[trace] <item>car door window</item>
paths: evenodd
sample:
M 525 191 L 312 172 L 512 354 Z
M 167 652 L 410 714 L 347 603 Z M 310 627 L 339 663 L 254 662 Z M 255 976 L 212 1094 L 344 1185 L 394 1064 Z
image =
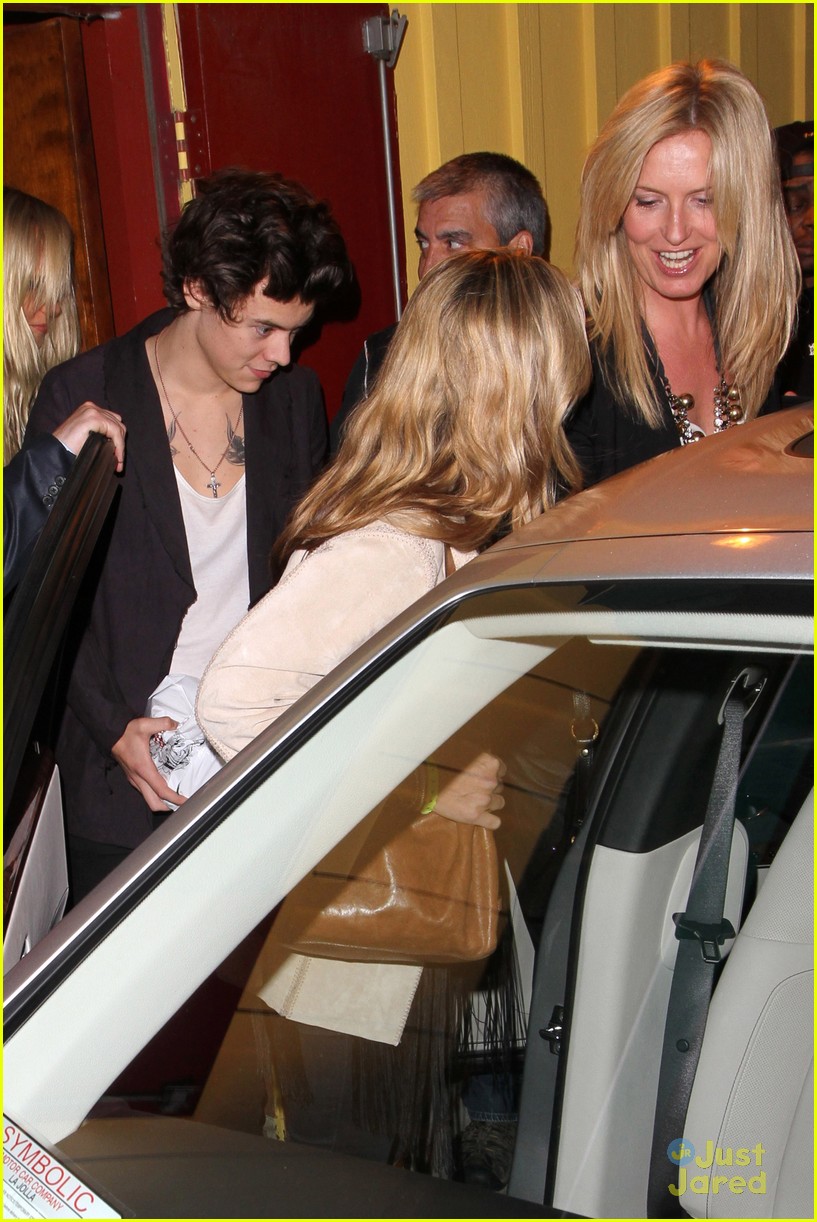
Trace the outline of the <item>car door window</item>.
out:
M 486 749 L 505 762 L 503 824 L 496 834 L 502 894 L 499 945 L 490 959 L 461 965 L 424 967 L 416 992 L 385 982 L 396 1011 L 378 997 L 377 969 L 365 964 L 358 987 L 374 990 L 359 1008 L 336 1003 L 347 964 L 313 964 L 303 981 L 285 973 L 293 931 L 290 920 L 285 944 L 280 932 L 286 911 L 269 915 L 102 1099 L 92 1115 L 129 1114 L 133 1109 L 188 1116 L 195 1120 L 358 1154 L 450 1177 L 462 1174 L 457 1140 L 469 1101 L 477 1116 L 491 1112 L 508 1124 L 508 1170 L 513 1146 L 520 1067 L 524 1053 L 535 944 L 549 885 L 572 841 L 577 814 L 570 790 L 584 725 L 600 733 L 619 688 L 640 652 L 636 645 L 593 644 L 585 638 L 498 639 L 464 634 L 460 625 L 451 625 L 457 645 L 447 642 L 447 674 L 434 665 L 435 710 L 423 696 L 425 663 L 415 656 L 410 664 L 418 695 L 407 712 L 404 685 L 394 708 L 380 705 L 375 720 L 357 726 L 354 763 L 340 765 L 325 796 L 341 810 L 369 790 L 372 810 L 365 832 L 376 840 L 375 820 L 398 806 L 409 821 L 422 804 L 424 760 L 433 759 L 441 788 Z M 320 865 L 335 874 L 359 853 L 361 825 Z M 359 1035 L 279 1015 L 297 989 L 302 995 L 290 1012 L 345 1026 Z M 300 860 L 315 854 L 314 841 L 305 837 Z M 510 912 L 512 900 L 516 909 L 515 937 Z M 520 911 L 520 889 L 530 908 Z M 514 946 L 522 940 L 521 967 Z M 384 1011 L 370 1023 L 370 1008 Z M 411 1005 L 404 1024 L 400 1008 Z
M 463 1138 L 472 1120 L 506 1125 L 510 1156 L 520 1132 L 520 1090 L 532 1049 L 528 1031 L 544 1029 L 550 1014 L 529 1014 L 534 978 L 569 939 L 576 887 L 558 899 L 568 917 L 551 934 L 554 896 L 569 864 L 587 852 L 589 822 L 603 824 L 606 795 L 619 784 L 637 726 L 648 726 L 663 685 L 703 686 L 706 701 L 717 699 L 707 676 L 724 673 L 773 644 L 783 671 L 792 651 L 809 649 L 800 617 L 782 616 L 750 629 L 719 611 L 622 610 L 620 605 L 581 606 L 587 591 L 532 589 L 468 600 L 430 633 L 404 643 L 291 737 L 266 748 L 263 736 L 225 770 L 225 787 L 184 846 L 156 866 L 150 889 L 104 931 L 51 996 L 38 998 L 39 1022 L 74 1022 L 92 975 L 118 1025 L 112 1038 L 135 1052 L 126 1071 L 104 1077 L 115 1055 L 100 1047 L 89 1074 L 72 1060 L 50 1070 L 61 1088 L 49 1115 L 26 1115 L 26 1085 L 14 1070 L 7 1078 L 7 1097 L 19 1107 L 18 1120 L 59 1141 L 67 1157 L 78 1158 L 146 1116 L 248 1135 L 258 1142 L 320 1147 L 451 1178 L 465 1177 Z M 328 1011 L 339 1011 L 339 976 L 318 977 L 310 1022 L 284 1016 L 271 983 L 289 954 L 275 930 L 280 901 L 345 837 L 355 837 L 361 821 L 397 802 L 413 818 L 427 760 L 449 777 L 486 749 L 505 761 L 505 806 L 496 839 L 507 913 L 496 953 L 483 962 L 451 967 L 425 966 L 412 996 L 397 987 L 353 986 L 331 1029 L 320 1021 L 322 997 Z M 137 1041 L 143 1009 L 171 1016 L 148 1044 Z M 491 1161 L 488 1175 L 507 1180 L 511 1159 Z M 685 760 L 666 753 L 665 773 L 684 769 Z M 365 1034 L 372 1018 L 380 1020 L 378 1039 Z M 37 1039 L 24 1021 L 16 1040 Z M 535 1157 L 546 1163 L 547 1149 L 540 1142 Z M 645 825 L 652 799 L 644 786 Z M 670 837 L 687 833 L 686 826 L 666 829 Z

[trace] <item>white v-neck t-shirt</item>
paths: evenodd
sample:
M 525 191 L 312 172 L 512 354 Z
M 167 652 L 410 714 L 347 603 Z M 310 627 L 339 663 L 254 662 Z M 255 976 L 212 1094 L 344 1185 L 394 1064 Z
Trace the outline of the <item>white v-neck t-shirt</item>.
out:
M 186 675 L 200 679 L 215 650 L 246 613 L 249 605 L 249 587 L 245 475 L 226 495 L 216 498 L 196 492 L 174 467 L 179 493 L 195 588 L 198 596 L 185 615 L 168 673 Z

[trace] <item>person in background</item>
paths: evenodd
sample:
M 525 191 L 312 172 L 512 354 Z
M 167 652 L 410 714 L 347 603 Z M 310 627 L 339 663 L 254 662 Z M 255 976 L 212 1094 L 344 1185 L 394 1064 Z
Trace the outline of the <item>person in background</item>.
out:
M 70 877 L 74 902 L 92 888 L 182 800 L 153 763 L 178 719 L 158 712 L 152 697 L 171 675 L 194 685 L 223 636 L 273 584 L 269 554 L 290 510 L 325 462 L 328 425 L 315 373 L 291 364 L 291 343 L 317 307 L 352 277 L 344 242 L 328 208 L 300 185 L 278 175 L 227 168 L 197 183 L 198 193 L 164 241 L 164 289 L 170 308 L 150 316 L 132 331 L 49 372 L 32 409 L 26 438 L 52 431 L 88 398 L 120 413 L 128 428 L 128 461 L 110 517 L 107 548 L 92 562 L 90 605 L 79 633 L 55 755 L 64 781 Z
M 541 186 L 530 170 L 508 155 L 490 152 L 463 154 L 447 162 L 421 180 L 412 193 L 419 210 L 415 234 L 420 251 L 418 272 L 420 279 L 442 260 L 459 251 L 505 247 L 547 258 L 549 250 L 549 217 Z M 392 325 L 368 337 L 348 379 L 341 407 L 330 425 L 331 449 L 335 454 L 349 414 L 362 399 L 367 398 L 397 325 Z
M 100 432 L 112 438 L 118 471 L 124 462 L 124 429 L 118 416 L 86 402 L 52 434 L 46 434 L 21 453 L 20 449 L 31 406 L 44 375 L 50 368 L 75 355 L 79 347 L 79 327 L 73 280 L 73 236 L 67 220 L 58 209 L 22 191 L 6 186 L 3 193 L 4 471 L 4 585 L 7 591 L 19 582 L 53 503 L 90 431 Z
M 4 462 L 8 462 L 20 448 L 30 409 L 45 373 L 50 369 L 76 355 L 80 345 L 79 323 L 73 283 L 73 234 L 63 213 L 41 200 L 12 187 L 5 186 L 3 227 L 4 333 Z
M 445 578 L 448 560 L 458 569 L 491 541 L 500 522 L 525 523 L 554 503 L 558 488 L 576 484 L 579 472 L 563 432 L 564 417 L 589 384 L 590 367 L 581 300 L 564 275 L 543 260 L 510 249 L 457 254 L 424 276 L 396 331 L 371 394 L 351 417 L 337 458 L 295 510 L 278 546 L 288 565 L 280 582 L 229 634 L 204 672 L 197 699 L 197 718 L 218 755 L 229 760 L 334 667 L 396 615 Z M 412 966 L 344 962 L 345 984 L 339 993 L 320 975 L 328 1006 L 319 1028 L 294 1009 L 273 1044 L 297 1043 L 294 1061 L 305 1066 L 314 1110 L 285 1097 L 287 1127 L 297 1139 L 332 1145 L 336 1127 L 349 1123 L 344 1107 L 327 1099 L 331 1078 L 320 1067 L 351 1065 L 355 1057 L 341 998 L 373 996 L 372 1015 L 390 1015 L 399 1039 L 413 998 L 420 1004 L 426 972 Z M 496 828 L 501 761 L 486 754 L 463 773 L 480 802 L 464 802 L 464 815 L 449 805 L 451 794 L 440 793 L 435 812 Z M 419 1131 L 378 1134 L 403 1165 L 443 1171 L 425 1144 L 431 1135 L 450 1136 L 447 1119 L 417 1115 L 417 1099 L 405 1100 Z M 395 1069 L 395 1099 L 412 1093 L 398 1063 Z M 275 978 L 278 982 L 299 965 L 290 954 Z M 324 971 L 325 961 L 308 959 L 311 980 Z M 384 1037 L 371 1030 L 361 1042 L 368 1045 Z M 289 991 L 285 984 L 274 983 L 270 997 Z M 409 1030 L 425 1026 L 409 1019 Z
M 813 120 L 788 124 L 775 129 L 780 165 L 784 204 L 803 278 L 802 289 L 798 304 L 797 328 L 782 364 L 780 375 L 786 405 L 813 400 L 814 328 L 813 302 L 814 294 L 813 241 Z
M 696 64 L 678 63 L 649 75 L 626 92 L 602 129 L 584 164 L 575 259 L 588 317 L 594 372 L 593 389 L 568 422 L 568 434 L 589 485 L 657 454 L 727 428 L 781 406 L 773 377 L 791 336 L 799 287 L 799 271 L 785 216 L 771 131 L 759 92 L 737 68 L 723 61 L 703 60 Z

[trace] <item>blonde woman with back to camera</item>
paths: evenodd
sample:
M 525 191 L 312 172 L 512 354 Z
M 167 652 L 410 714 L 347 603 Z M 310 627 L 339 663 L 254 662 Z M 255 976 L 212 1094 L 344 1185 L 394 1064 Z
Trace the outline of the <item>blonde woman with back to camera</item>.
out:
M 564 434 L 564 417 L 589 384 L 589 361 L 579 298 L 562 273 L 539 258 L 499 250 L 457 255 L 423 278 L 392 341 L 375 390 L 351 420 L 339 455 L 293 512 L 279 546 L 287 567 L 280 584 L 249 613 L 217 651 L 203 677 L 198 698 L 199 719 L 216 751 L 226 760 L 251 741 L 306 690 L 401 611 L 444 578 L 446 548 L 458 568 L 488 544 L 503 521 L 520 526 L 553 504 L 558 488 L 578 486 L 578 469 Z
M 696 64 L 678 63 L 650 75 L 625 93 L 591 148 L 584 167 L 575 259 L 588 316 L 594 375 L 593 388 L 572 417 L 567 431 L 588 485 L 655 455 L 723 430 L 782 406 L 774 378 L 794 323 L 800 275 L 783 208 L 772 134 L 760 95 L 743 73 L 725 61 L 703 60 Z
M 124 462 L 124 429 L 117 415 L 86 402 L 54 432 L 21 449 L 29 411 L 47 370 L 73 357 L 79 349 L 80 334 L 73 282 L 73 234 L 63 214 L 42 200 L 10 187 L 4 187 L 3 255 L 4 409 L 4 579 L 7 589 L 18 581 L 55 499 L 90 431 L 107 434 L 114 444 L 118 471 Z
M 217 651 L 202 679 L 197 716 L 215 750 L 229 759 L 358 646 L 446 576 L 446 552 L 459 568 L 491 541 L 501 523 L 523 524 L 553 504 L 558 487 L 575 486 L 579 475 L 562 426 L 570 407 L 589 385 L 590 367 L 581 301 L 563 274 L 540 259 L 504 250 L 456 254 L 423 277 L 394 336 L 372 394 L 350 418 L 337 459 L 296 508 L 282 539 L 287 568 L 278 586 L 249 613 Z M 426 1166 L 429 1118 L 400 1061 L 392 1062 L 393 1102 L 406 1128 L 361 1138 L 344 1102 L 355 1062 L 353 1029 L 367 1048 L 393 1043 L 399 1053 L 407 1026 L 406 1066 L 414 1063 L 413 1041 L 436 1038 L 416 1016 L 426 1004 L 434 970 L 400 964 L 332 962 L 289 955 L 277 967 L 263 995 L 272 1012 L 287 1013 L 271 1041 L 279 1071 L 291 1063 L 303 1064 L 314 1106 L 299 1105 L 300 1088 L 282 1092 L 291 1139 L 331 1146 L 340 1128 L 350 1127 L 376 1158 L 399 1149 L 403 1166 Z M 502 763 L 486 750 L 436 794 L 433 810 L 446 818 L 496 829 L 502 807 Z M 293 972 L 303 974 L 308 966 L 311 984 L 325 1001 L 320 1021 L 287 1001 Z

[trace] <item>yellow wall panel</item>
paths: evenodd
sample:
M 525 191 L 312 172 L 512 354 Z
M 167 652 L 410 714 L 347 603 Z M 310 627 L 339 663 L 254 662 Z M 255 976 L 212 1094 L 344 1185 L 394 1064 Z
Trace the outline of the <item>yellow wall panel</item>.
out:
M 741 6 L 711 5 L 699 5 L 693 4 L 687 6 L 688 16 L 688 42 L 684 49 L 677 52 L 673 49 L 673 58 L 687 58 L 694 60 L 705 58 L 722 58 L 735 62 L 740 47 L 733 42 L 734 36 L 733 22 L 732 18 L 738 16 Z
M 757 57 L 757 74 L 753 79 L 764 98 L 771 122 L 775 126 L 786 122 L 793 117 L 805 118 L 803 114 L 794 117 L 794 73 L 785 70 L 791 62 L 791 50 L 794 45 L 795 28 L 793 5 L 759 4 L 757 8 L 758 50 Z
M 438 104 L 436 122 L 441 161 L 445 161 L 463 151 L 465 114 L 471 103 L 471 98 L 463 93 L 461 85 L 461 72 L 469 66 L 462 64 L 459 48 L 458 33 L 458 5 L 435 4 L 429 6 L 432 29 L 431 45 L 434 52 L 433 68 L 436 81 L 436 93 Z M 492 72 L 494 67 L 492 55 Z
M 735 51 L 730 57 L 739 66 L 753 82 L 757 82 L 758 62 L 758 38 L 757 5 L 739 5 L 730 14 L 733 25 L 733 34 L 732 41 Z
M 542 92 L 539 101 L 541 108 L 541 126 L 544 132 L 546 173 L 541 180 L 549 206 L 552 226 L 551 260 L 559 266 L 568 267 L 572 264 L 575 223 L 578 205 L 579 178 L 586 151 L 596 127 L 596 113 L 588 114 L 585 81 L 595 68 L 595 53 L 592 40 L 587 41 L 593 27 L 588 27 L 581 9 L 593 7 L 566 4 L 540 5 L 539 21 Z M 563 53 L 564 46 L 573 48 L 569 56 Z
M 506 33 L 506 6 L 499 4 L 465 4 L 453 6 L 456 10 L 456 51 L 460 67 L 460 84 L 462 99 L 462 151 L 494 150 L 499 146 L 508 148 L 511 135 L 510 114 L 510 96 L 518 92 L 518 70 L 514 71 L 513 83 L 509 78 L 508 52 Z M 485 62 L 490 55 L 491 73 L 486 81 Z
M 514 133 L 514 147 L 510 154 L 526 164 L 544 185 L 547 174 L 545 119 L 542 98 L 544 88 L 540 25 L 541 5 L 514 6 L 517 14 L 513 30 L 508 30 L 509 62 L 515 59 L 519 76 L 519 111 Z
M 600 50 L 614 57 L 617 98 L 660 63 L 671 57 L 670 41 L 662 39 L 663 26 L 661 20 L 666 6 L 647 4 L 622 4 L 612 6 L 615 28 L 613 45 Z

